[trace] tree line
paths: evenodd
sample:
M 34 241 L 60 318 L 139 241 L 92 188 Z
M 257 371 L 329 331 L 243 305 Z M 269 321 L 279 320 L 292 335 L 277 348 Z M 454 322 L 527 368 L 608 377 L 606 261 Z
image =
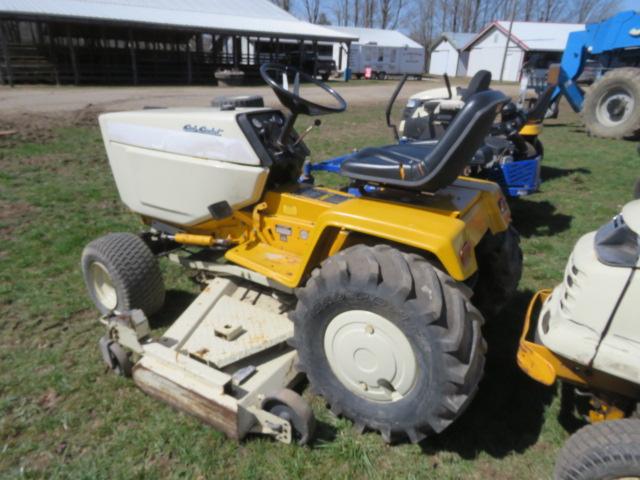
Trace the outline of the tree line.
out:
M 476 33 L 487 24 L 495 20 L 507 20 L 530 21 L 583 23 L 587 21 L 597 21 L 612 14 L 618 1 L 614 0 L 270 0 L 282 8 L 311 23 L 341 26 L 352 26 L 370 28 L 399 29 L 410 34 L 415 40 L 428 47 L 442 32 L 465 32 Z

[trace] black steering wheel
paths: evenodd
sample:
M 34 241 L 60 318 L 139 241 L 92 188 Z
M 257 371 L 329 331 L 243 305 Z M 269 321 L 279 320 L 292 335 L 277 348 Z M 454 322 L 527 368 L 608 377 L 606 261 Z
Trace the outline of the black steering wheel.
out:
M 268 63 L 262 65 L 260 69 L 260 73 L 265 82 L 272 88 L 280 101 L 285 107 L 289 109 L 294 116 L 301 114 L 312 116 L 343 112 L 347 107 L 347 103 L 335 90 L 325 83 L 320 81 L 309 75 L 293 67 L 284 65 Z M 333 101 L 334 105 L 321 104 L 313 102 L 300 96 L 300 88 L 301 82 L 309 82 L 320 88 L 330 96 Z

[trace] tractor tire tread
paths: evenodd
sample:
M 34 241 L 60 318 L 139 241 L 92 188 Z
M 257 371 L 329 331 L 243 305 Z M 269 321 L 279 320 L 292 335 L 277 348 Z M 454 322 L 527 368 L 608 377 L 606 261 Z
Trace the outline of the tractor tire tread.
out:
M 554 475 L 557 480 L 597 480 L 607 478 L 616 478 L 624 476 L 640 475 L 640 419 L 631 419 L 626 419 L 601 422 L 584 427 L 570 437 L 561 450 L 557 458 Z
M 476 250 L 478 263 L 479 277 L 472 300 L 485 317 L 489 318 L 498 314 L 506 305 L 510 299 L 515 293 L 522 275 L 523 261 L 523 255 L 520 245 L 520 235 L 513 226 L 509 225 L 508 229 L 495 235 L 488 233 Z
M 112 277 L 115 284 L 120 286 L 121 298 L 118 303 L 118 310 L 127 310 L 140 309 L 147 315 L 151 315 L 159 310 L 163 306 L 165 295 L 165 289 L 158 261 L 144 241 L 139 236 L 129 233 L 110 233 L 93 241 L 85 247 L 82 256 L 82 266 L 86 277 L 86 269 L 91 258 L 96 258 L 104 264 Z
M 403 252 L 390 246 L 382 244 L 374 246 L 356 245 L 348 248 L 327 259 L 313 272 L 305 287 L 296 290 L 299 301 L 293 316 L 294 324 L 294 343 L 299 349 L 301 367 L 318 393 L 328 402 L 333 413 L 351 419 L 359 430 L 369 429 L 379 431 L 387 443 L 405 436 L 417 443 L 430 434 L 441 432 L 462 413 L 477 391 L 484 369 L 486 346 L 481 330 L 483 317 L 470 301 L 471 290 L 454 280 L 431 264 L 422 256 Z M 438 402 L 425 412 L 414 412 L 406 422 L 385 422 L 349 407 L 348 397 L 334 392 L 319 380 L 322 374 L 318 363 L 305 348 L 311 334 L 306 325 L 314 321 L 314 308 L 329 295 L 351 290 L 386 299 L 415 318 L 420 318 L 433 341 L 441 346 L 444 369 L 440 374 Z
M 608 72 L 594 83 L 588 93 L 586 94 L 583 106 L 581 116 L 588 134 L 594 137 L 603 138 L 623 139 L 627 138 L 632 139 L 637 138 L 640 134 L 640 68 L 632 67 L 621 67 Z M 595 113 L 599 100 L 606 90 L 610 88 L 609 84 L 614 84 L 617 82 L 626 82 L 634 88 L 636 94 L 635 97 L 636 106 L 630 119 L 625 124 L 614 127 L 602 127 L 598 121 Z

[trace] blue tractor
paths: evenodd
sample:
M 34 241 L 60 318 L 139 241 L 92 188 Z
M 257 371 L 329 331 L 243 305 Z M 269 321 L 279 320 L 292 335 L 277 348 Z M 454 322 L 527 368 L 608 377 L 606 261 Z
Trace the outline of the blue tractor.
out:
M 581 114 L 587 130 L 593 136 L 608 138 L 634 138 L 640 136 L 640 13 L 633 11 L 625 11 L 599 23 L 588 24 L 585 30 L 571 33 L 562 57 L 559 70 L 551 68 L 548 83 L 557 83 L 552 100 L 557 100 L 563 94 L 573 110 Z M 577 83 L 588 61 L 595 61 L 601 64 L 605 73 L 595 81 L 586 93 Z

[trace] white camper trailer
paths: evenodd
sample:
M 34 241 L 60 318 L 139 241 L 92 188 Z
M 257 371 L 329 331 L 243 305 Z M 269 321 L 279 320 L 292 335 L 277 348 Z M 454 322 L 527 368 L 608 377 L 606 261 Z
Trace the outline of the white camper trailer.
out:
M 357 78 L 363 77 L 369 68 L 373 78 L 385 78 L 389 75 L 400 75 L 405 74 L 421 76 L 424 70 L 424 48 L 419 44 L 400 32 L 391 30 L 349 27 L 330 27 L 342 33 L 347 33 L 360 39 L 356 42 L 352 43 L 349 48 L 348 65 L 353 75 Z M 344 71 L 347 67 L 346 45 L 342 43 L 335 43 L 333 49 L 338 71 Z

